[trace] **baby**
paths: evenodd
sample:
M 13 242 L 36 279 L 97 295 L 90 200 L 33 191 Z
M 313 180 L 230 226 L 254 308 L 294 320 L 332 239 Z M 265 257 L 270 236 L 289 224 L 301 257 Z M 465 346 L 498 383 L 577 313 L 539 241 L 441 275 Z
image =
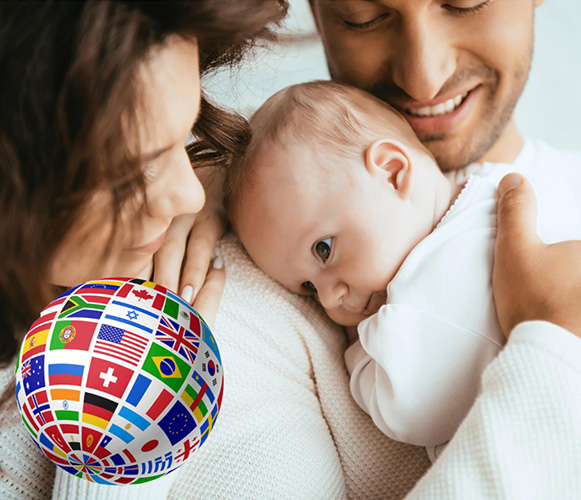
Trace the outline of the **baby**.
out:
M 332 320 L 344 326 L 357 326 L 358 338 L 344 353 L 354 399 L 383 432 L 394 439 L 427 447 L 433 460 L 440 446 L 451 438 L 478 395 L 481 373 L 506 343 L 496 316 L 491 287 L 492 260 L 496 227 L 496 182 L 474 174 L 460 186 L 444 177 L 430 152 L 421 144 L 404 118 L 388 105 L 365 92 L 339 83 L 324 81 L 290 86 L 271 97 L 250 119 L 252 137 L 243 160 L 231 166 L 225 186 L 225 203 L 233 226 L 252 259 L 266 273 L 295 293 L 314 296 Z

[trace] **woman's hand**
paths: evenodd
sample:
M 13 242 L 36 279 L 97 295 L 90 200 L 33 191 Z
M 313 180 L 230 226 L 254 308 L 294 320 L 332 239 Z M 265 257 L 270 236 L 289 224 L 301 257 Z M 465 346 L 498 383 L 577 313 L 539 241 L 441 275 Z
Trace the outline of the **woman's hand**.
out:
M 544 320 L 560 326 L 581 337 L 581 241 L 570 241 L 548 245 L 542 242 L 536 232 L 537 207 L 534 192 L 528 181 L 518 174 L 509 174 L 501 182 L 498 189 L 498 230 L 495 249 L 495 259 L 493 273 L 493 290 L 498 315 L 502 329 L 507 337 L 515 326 L 523 321 L 534 320 Z
M 227 221 L 222 201 L 222 193 L 223 171 L 218 171 L 217 175 L 214 171 L 200 175 L 200 179 L 205 188 L 206 202 L 203 208 L 198 214 L 181 216 L 174 219 L 168 231 L 163 245 L 155 255 L 154 281 L 178 293 L 198 311 L 209 325 L 213 323 L 220 301 L 225 280 L 222 257 L 215 254 L 216 243 L 225 232 Z

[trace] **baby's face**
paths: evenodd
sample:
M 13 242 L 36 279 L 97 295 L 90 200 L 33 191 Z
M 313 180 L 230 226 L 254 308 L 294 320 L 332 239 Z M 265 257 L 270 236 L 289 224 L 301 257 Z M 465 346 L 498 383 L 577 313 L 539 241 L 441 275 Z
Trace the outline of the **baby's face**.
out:
M 249 254 L 261 269 L 291 291 L 304 295 L 314 295 L 334 322 L 352 327 L 376 311 L 385 303 L 387 286 L 410 251 L 421 239 L 415 213 L 410 202 L 397 196 L 392 185 L 372 175 L 355 160 L 340 159 L 311 151 L 307 147 L 295 148 L 291 151 L 271 151 L 260 154 L 256 165 L 257 183 L 245 191 L 237 214 L 239 235 Z M 322 162 L 327 162 L 326 168 L 321 168 Z

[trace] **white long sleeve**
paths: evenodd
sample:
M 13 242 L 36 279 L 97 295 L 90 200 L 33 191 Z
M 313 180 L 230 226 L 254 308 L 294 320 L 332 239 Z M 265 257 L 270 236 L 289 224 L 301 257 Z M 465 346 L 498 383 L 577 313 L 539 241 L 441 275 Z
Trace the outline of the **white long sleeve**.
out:
M 384 306 L 359 328 L 360 340 L 351 346 L 345 353 L 346 366 L 350 375 L 350 386 L 353 397 L 360 407 L 369 414 L 376 425 L 388 436 L 399 441 L 422 446 L 435 446 L 446 442 L 450 439 L 476 399 L 483 369 L 491 362 L 501 349 L 502 345 L 479 333 L 447 319 L 419 308 L 398 304 L 389 304 Z
M 531 500 L 538 499 L 576 499 L 581 497 L 581 340 L 562 328 L 545 322 L 536 321 L 521 324 L 515 328 L 505 349 L 486 370 L 483 376 L 482 393 L 442 455 L 409 495 L 407 499 L 444 499 L 515 498 Z

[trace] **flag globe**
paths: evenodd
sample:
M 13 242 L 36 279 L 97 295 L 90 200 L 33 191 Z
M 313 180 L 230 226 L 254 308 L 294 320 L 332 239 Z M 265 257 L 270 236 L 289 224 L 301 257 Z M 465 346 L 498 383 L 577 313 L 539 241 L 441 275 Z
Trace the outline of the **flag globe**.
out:
M 152 481 L 180 467 L 189 456 L 203 444 L 214 427 L 221 405 L 224 381 L 220 354 L 215 339 L 203 319 L 188 303 L 166 288 L 146 280 L 126 278 L 108 278 L 84 283 L 66 292 L 46 307 L 25 336 L 19 353 L 16 370 L 16 400 L 26 429 L 43 453 L 65 471 L 92 482 L 114 485 L 135 484 Z

